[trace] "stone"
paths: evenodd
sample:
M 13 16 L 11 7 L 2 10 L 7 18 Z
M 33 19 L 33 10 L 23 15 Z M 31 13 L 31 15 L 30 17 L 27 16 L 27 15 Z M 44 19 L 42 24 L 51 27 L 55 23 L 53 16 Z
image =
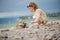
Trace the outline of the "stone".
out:
M 55 23 L 51 24 L 49 24 L 48 26 L 48 24 L 40 26 L 39 28 L 33 28 L 36 26 L 29 28 L 25 28 L 19 29 L 15 29 L 7 31 L 2 31 L 4 32 L 0 31 L 0 40 L 60 40 L 60 24 L 55 24 L 57 23 L 53 24 Z

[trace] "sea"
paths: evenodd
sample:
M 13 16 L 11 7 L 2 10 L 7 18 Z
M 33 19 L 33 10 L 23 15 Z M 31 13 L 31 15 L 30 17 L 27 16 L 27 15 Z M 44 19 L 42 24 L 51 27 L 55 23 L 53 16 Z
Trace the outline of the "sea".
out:
M 33 19 L 29 17 L 31 16 L 24 17 L 26 16 L 21 16 L 23 17 L 10 17 L 4 18 L 0 18 L 0 29 L 7 28 L 16 27 L 17 23 L 18 25 L 18 20 L 16 20 L 20 18 L 23 19 L 23 21 L 27 23 L 29 26 L 32 20 Z M 48 17 L 48 21 L 51 21 L 60 20 L 60 17 Z

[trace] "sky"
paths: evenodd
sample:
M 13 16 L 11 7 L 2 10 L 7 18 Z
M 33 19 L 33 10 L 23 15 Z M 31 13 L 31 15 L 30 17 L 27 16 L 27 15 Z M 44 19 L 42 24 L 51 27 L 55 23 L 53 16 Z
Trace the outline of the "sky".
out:
M 28 11 L 27 6 L 29 3 L 30 2 L 35 2 L 38 6 L 39 8 L 46 12 L 60 12 L 60 0 L 0 0 L 0 19 L 2 17 L 15 16 L 22 15 L 23 12 L 24 15 L 28 15 L 32 14 Z M 8 15 L 7 16 L 7 14 L 8 14 Z M 12 14 L 13 14 L 13 15 L 12 16 Z

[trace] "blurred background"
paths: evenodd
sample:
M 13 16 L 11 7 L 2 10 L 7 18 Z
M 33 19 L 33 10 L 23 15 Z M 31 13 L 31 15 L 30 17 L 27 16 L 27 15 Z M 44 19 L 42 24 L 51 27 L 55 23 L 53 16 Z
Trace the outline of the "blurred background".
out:
M 36 2 L 36 3 L 40 9 L 41 9 L 46 12 L 47 16 L 48 16 L 48 20 L 51 21 L 60 20 L 60 0 L 0 0 L 0 29 L 5 28 L 15 27 L 17 24 L 17 19 L 21 18 L 22 20 L 23 18 L 24 22 L 30 23 L 32 19 L 33 14 L 27 9 L 27 4 L 28 6 L 29 2 Z

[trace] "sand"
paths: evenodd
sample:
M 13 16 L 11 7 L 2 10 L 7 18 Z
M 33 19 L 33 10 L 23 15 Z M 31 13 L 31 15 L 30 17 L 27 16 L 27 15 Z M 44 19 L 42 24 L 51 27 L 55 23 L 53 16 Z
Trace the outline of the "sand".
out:
M 0 29 L 0 40 L 60 40 L 60 20 L 57 21 L 49 22 L 45 25 L 43 25 L 38 28 L 33 28 L 36 26 L 29 28 L 16 29 L 9 30 L 7 31 L 8 30 L 2 31 Z

